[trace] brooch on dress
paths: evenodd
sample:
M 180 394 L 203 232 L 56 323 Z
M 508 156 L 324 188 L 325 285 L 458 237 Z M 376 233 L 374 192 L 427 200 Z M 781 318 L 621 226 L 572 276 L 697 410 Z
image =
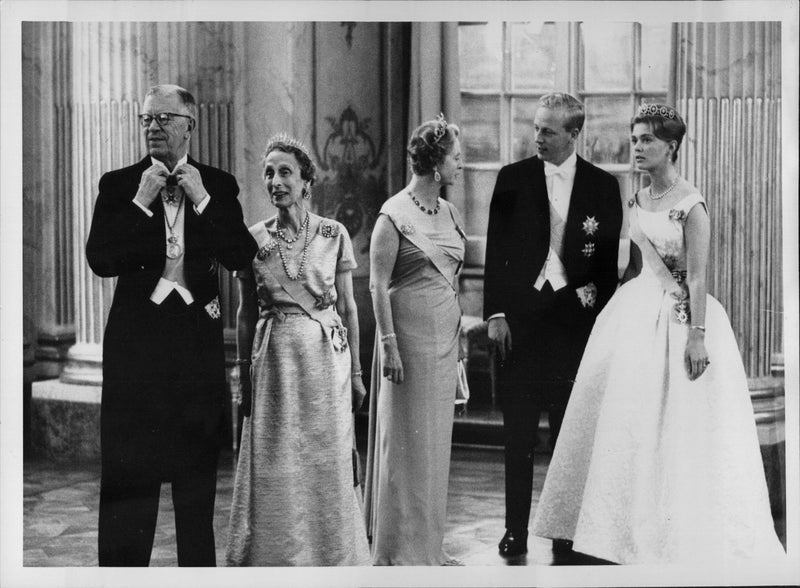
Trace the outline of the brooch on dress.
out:
M 320 226 L 320 233 L 323 237 L 328 238 L 334 238 L 338 236 L 339 232 L 339 226 L 336 224 L 328 222 L 322 222 Z
M 676 221 L 683 222 L 686 220 L 687 216 L 686 211 L 681 209 L 671 209 L 669 212 L 669 219 Z
M 595 234 L 599 227 L 599 223 L 594 216 L 587 216 L 582 225 L 582 229 L 588 237 Z
M 323 310 L 333 305 L 335 301 L 334 294 L 334 288 L 332 288 L 317 298 L 315 295 L 315 308 Z
M 583 287 L 577 289 L 576 291 L 583 308 L 593 308 L 595 305 L 597 297 L 597 287 L 593 282 L 589 282 Z
M 347 336 L 348 332 L 347 328 L 342 325 L 337 325 L 332 328 L 331 337 L 331 342 L 335 351 L 340 352 L 347 350 L 348 346 L 348 341 Z
M 266 259 L 278 245 L 277 241 L 270 238 L 265 245 L 261 247 L 257 253 L 257 258 L 262 261 Z
M 592 242 L 587 242 L 584 246 L 582 250 L 583 255 L 588 258 L 592 257 L 593 254 L 594 256 L 595 250 L 595 244 Z
M 406 236 L 414 234 L 415 230 L 414 227 L 410 224 L 404 223 L 402 224 L 401 224 L 399 228 L 401 233 Z
M 204 308 L 205 310 L 212 319 L 219 319 L 221 315 L 219 299 L 215 295 L 215 298 L 208 303 Z

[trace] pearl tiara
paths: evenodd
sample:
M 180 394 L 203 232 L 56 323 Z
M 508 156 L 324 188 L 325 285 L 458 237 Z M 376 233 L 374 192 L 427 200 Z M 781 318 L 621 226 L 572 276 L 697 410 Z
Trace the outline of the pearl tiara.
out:
M 664 118 L 675 119 L 677 118 L 677 114 L 674 109 L 654 104 L 641 104 L 638 109 L 637 114 L 639 116 L 659 116 Z

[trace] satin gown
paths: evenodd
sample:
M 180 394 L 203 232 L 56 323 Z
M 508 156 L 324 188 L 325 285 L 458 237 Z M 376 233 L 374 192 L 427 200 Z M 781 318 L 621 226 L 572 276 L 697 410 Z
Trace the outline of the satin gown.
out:
M 352 453 L 353 426 L 351 392 L 351 360 L 349 348 L 306 314 L 274 277 L 284 271 L 276 247 L 275 216 L 264 225 L 250 228 L 261 250 L 252 264 L 260 311 L 252 351 L 252 414 L 245 418 L 235 479 L 225 563 L 231 566 L 303 566 L 370 565 L 369 552 L 360 503 L 354 481 Z M 309 242 L 306 268 L 301 281 L 325 312 L 335 314 L 336 291 L 334 286 L 336 273 L 357 267 L 349 237 L 343 225 L 311 214 L 309 230 L 313 236 Z
M 597 319 L 583 357 L 548 471 L 533 525 L 534 535 L 573 540 L 575 551 L 623 564 L 701 562 L 733 562 L 745 558 L 773 558 L 785 554 L 774 529 L 748 385 L 737 343 L 724 309 L 714 297 L 707 295 L 705 343 L 711 363 L 704 374 L 694 381 L 688 379 L 684 358 L 689 326 L 679 322 L 674 302 L 645 260 L 641 274 L 621 287 Z M 701 196 L 695 193 L 684 198 L 671 210 L 648 212 L 636 206 L 640 226 L 669 270 L 686 270 L 684 222 L 693 206 L 706 206 Z
M 366 518 L 374 565 L 442 565 L 449 559 L 442 549 L 444 533 L 452 432 L 457 377 L 458 341 L 461 312 L 454 285 L 464 256 L 464 241 L 456 208 L 443 200 L 439 216 L 446 215 L 454 221 L 438 232 L 427 230 L 424 215 L 404 192 L 387 201 L 381 211 L 393 221 L 400 235 L 400 245 L 389 287 L 393 324 L 404 372 L 403 384 L 395 384 L 382 377 L 380 341 L 376 338 L 372 375 L 366 492 Z M 438 269 L 424 252 L 410 240 L 419 238 L 421 233 L 437 249 L 442 263 Z

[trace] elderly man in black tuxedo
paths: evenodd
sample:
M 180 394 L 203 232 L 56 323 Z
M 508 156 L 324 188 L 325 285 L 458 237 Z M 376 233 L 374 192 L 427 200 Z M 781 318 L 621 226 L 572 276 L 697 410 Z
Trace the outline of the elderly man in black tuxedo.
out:
M 622 217 L 619 184 L 613 176 L 575 155 L 575 145 L 585 119 L 583 104 L 569 94 L 553 93 L 542 97 L 534 119 L 536 156 L 503 167 L 498 174 L 492 198 L 487 235 L 484 295 L 484 315 L 500 362 L 499 381 L 504 419 L 506 511 L 506 532 L 499 545 L 500 554 L 507 557 L 526 553 L 532 488 L 533 456 L 541 410 L 548 411 L 552 445 L 556 439 L 584 347 L 596 317 L 616 289 L 618 248 Z M 553 550 L 569 549 L 568 545 L 556 543 Z
M 104 566 L 148 566 L 155 532 L 161 482 L 171 482 L 177 539 L 178 563 L 182 566 L 215 566 L 213 519 L 220 431 L 224 416 L 225 386 L 223 338 L 218 291 L 218 263 L 233 271 L 247 266 L 258 250 L 243 221 L 236 180 L 231 175 L 188 158 L 189 140 L 196 126 L 196 103 L 191 94 L 179 86 L 161 85 L 148 90 L 139 118 L 150 154 L 135 165 L 102 175 L 86 250 L 89 267 L 100 277 L 119 277 L 104 336 L 101 417 L 101 447 L 102 463 L 99 522 L 99 565 Z

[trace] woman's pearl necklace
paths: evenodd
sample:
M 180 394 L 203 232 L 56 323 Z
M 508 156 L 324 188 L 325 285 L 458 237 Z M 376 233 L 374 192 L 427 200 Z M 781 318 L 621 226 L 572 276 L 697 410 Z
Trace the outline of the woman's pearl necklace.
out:
M 650 189 L 648 193 L 650 200 L 660 200 L 672 191 L 675 187 L 680 179 L 680 175 L 676 175 L 675 179 L 673 181 L 666 190 L 658 194 L 653 194 L 652 184 L 650 185 Z
M 437 196 L 437 202 L 435 208 L 432 209 L 424 207 L 414 195 L 412 191 L 408 190 L 409 195 L 414 203 L 421 211 L 430 215 L 438 214 L 440 207 L 440 202 Z
M 290 280 L 295 281 L 301 278 L 303 274 L 307 258 L 307 253 L 308 249 L 310 232 L 308 227 L 309 223 L 309 214 L 308 211 L 297 235 L 294 240 L 295 242 L 299 238 L 299 234 L 305 227 L 305 237 L 301 261 L 296 274 L 292 275 L 288 268 L 284 252 L 280 240 L 277 241 L 279 254 L 283 267 L 285 273 Z M 281 240 L 286 240 L 284 236 L 281 235 L 279 231 L 276 231 L 281 238 Z M 291 246 L 287 240 L 287 248 L 291 248 Z

